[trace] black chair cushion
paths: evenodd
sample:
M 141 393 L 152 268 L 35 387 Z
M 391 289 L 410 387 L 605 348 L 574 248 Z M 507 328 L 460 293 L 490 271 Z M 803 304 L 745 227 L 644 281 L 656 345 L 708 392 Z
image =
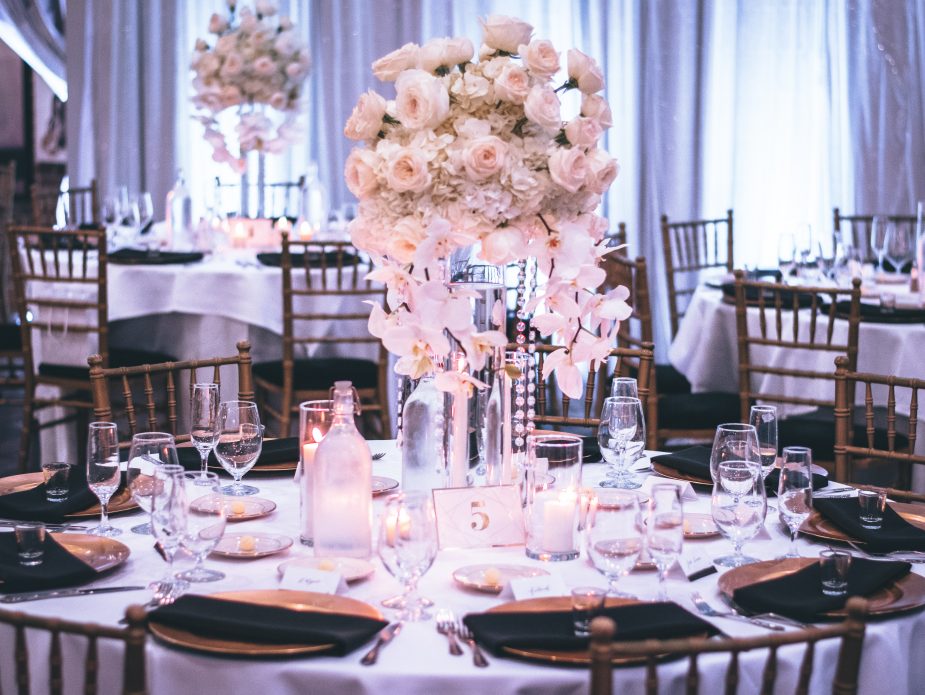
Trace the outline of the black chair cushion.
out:
M 661 395 L 658 400 L 658 423 L 660 429 L 711 429 L 722 423 L 740 421 L 740 403 L 738 394 L 715 392 L 705 393 L 684 393 Z
M 293 367 L 293 381 L 295 390 L 324 390 L 332 387 L 335 381 L 350 380 L 357 389 L 377 387 L 378 383 L 378 365 L 372 361 L 353 358 L 319 358 L 295 360 Z M 283 368 L 282 361 L 272 361 L 253 365 L 253 372 L 255 376 L 273 384 L 281 386 L 283 382 Z
M 656 372 L 656 380 L 657 390 L 659 394 L 691 393 L 691 385 L 687 378 L 670 364 L 656 364 L 655 368 Z
M 109 367 L 128 367 L 146 364 L 156 364 L 176 361 L 177 358 L 165 353 L 123 348 L 111 348 L 109 355 Z M 53 378 L 81 380 L 89 380 L 89 366 L 67 365 L 48 363 L 41 363 L 38 369 L 40 375 Z
M 781 449 L 786 446 L 805 446 L 811 448 L 815 459 L 830 461 L 834 459 L 835 429 L 834 410 L 830 407 L 822 407 L 811 413 L 791 417 L 781 420 L 778 427 L 779 445 Z M 876 429 L 874 439 L 874 447 L 886 450 L 888 446 L 886 433 L 887 419 L 886 407 L 874 407 L 874 424 Z M 853 445 L 866 447 L 867 443 L 865 412 L 865 408 L 856 406 L 853 412 Z M 900 450 L 908 447 L 908 418 L 897 415 L 895 447 Z
M 19 326 L 14 324 L 0 324 L 0 351 L 18 351 L 22 349 L 21 338 L 21 331 Z

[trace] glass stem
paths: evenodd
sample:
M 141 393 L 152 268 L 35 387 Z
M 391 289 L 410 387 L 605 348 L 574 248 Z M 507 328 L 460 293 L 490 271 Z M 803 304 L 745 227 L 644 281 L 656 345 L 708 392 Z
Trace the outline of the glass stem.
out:
M 101 501 L 101 513 L 100 530 L 103 531 L 109 529 L 108 512 L 108 499 L 105 501 Z
M 794 557 L 797 556 L 796 540 L 797 534 L 797 530 L 790 527 L 790 547 L 789 554 Z
M 658 601 L 668 601 L 668 597 L 667 593 L 666 582 L 668 571 L 667 569 L 665 570 L 660 570 L 658 574 Z
M 201 474 L 204 478 L 207 472 L 208 451 L 204 452 L 200 451 L 201 461 Z

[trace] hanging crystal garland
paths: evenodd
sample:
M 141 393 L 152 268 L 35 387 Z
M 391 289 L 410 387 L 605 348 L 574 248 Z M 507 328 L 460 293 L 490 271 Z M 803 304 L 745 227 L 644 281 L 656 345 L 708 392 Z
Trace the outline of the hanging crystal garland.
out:
M 523 259 L 518 262 L 517 291 L 516 303 L 517 307 L 516 336 L 515 340 L 518 352 L 525 352 L 527 356 L 526 372 L 527 408 L 526 412 L 525 433 L 529 434 L 535 429 L 536 373 L 535 364 L 536 330 L 526 309 L 526 304 L 536 291 L 536 262 L 529 259 Z

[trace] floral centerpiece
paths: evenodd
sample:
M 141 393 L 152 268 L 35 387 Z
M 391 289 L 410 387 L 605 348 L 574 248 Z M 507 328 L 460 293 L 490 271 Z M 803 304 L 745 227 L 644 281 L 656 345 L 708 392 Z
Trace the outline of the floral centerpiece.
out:
M 416 378 L 434 369 L 433 358 L 447 356 L 454 338 L 474 371 L 481 369 L 488 355 L 507 340 L 499 330 L 476 331 L 467 297 L 448 290 L 444 269 L 452 253 L 471 246 L 489 264 L 505 264 L 533 256 L 548 279 L 528 308 L 539 311 L 533 323 L 545 337 L 553 333 L 562 347 L 545 359 L 545 370 L 554 370 L 563 393 L 578 398 L 583 385 L 578 364 L 605 361 L 620 321 L 629 315 L 628 290 L 622 286 L 603 295 L 595 292 L 606 276 L 598 261 L 610 251 L 605 236 L 608 222 L 596 212 L 605 193 L 618 174 L 618 164 L 598 143 L 613 121 L 608 103 L 598 93 L 605 87 L 601 71 L 595 60 L 575 49 L 567 51 L 567 75 L 559 84 L 560 56 L 550 41 L 532 38 L 533 26 L 516 18 L 492 15 L 481 21 L 484 39 L 474 63 L 474 46 L 468 38 L 439 38 L 420 46 L 410 43 L 374 62 L 371 69 L 381 81 L 395 82 L 395 100 L 388 100 L 371 90 L 361 96 L 345 127 L 345 136 L 362 143 L 351 151 L 345 166 L 346 185 L 359 200 L 358 216 L 349 225 L 354 245 L 370 254 L 378 267 L 369 276 L 387 284 L 387 309 L 373 307 L 368 328 L 398 357 L 396 372 Z M 563 122 L 560 92 L 580 91 L 580 113 Z
M 238 173 L 245 173 L 247 152 L 279 153 L 298 138 L 296 120 L 299 114 L 302 86 L 311 66 L 310 56 L 288 17 L 277 17 L 277 6 L 270 0 L 257 0 L 254 9 L 244 7 L 236 14 L 237 0 L 228 0 L 228 16 L 212 14 L 208 30 L 215 37 L 214 45 L 200 38 L 196 42 L 191 67 L 195 74 L 193 104 L 201 111 L 197 118 L 205 127 L 205 139 L 212 145 L 214 161 L 228 164 Z M 229 144 L 219 124 L 219 114 L 230 108 L 238 108 L 235 144 Z

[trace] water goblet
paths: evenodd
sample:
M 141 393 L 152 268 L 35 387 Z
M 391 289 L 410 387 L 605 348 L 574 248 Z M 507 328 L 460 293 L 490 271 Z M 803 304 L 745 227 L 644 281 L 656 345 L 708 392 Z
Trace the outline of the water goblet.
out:
M 223 494 L 231 496 L 243 496 L 255 494 L 260 491 L 255 487 L 241 484 L 241 478 L 254 466 L 262 450 L 263 427 L 260 423 L 256 403 L 249 401 L 229 401 L 220 404 L 218 419 L 218 437 L 215 447 L 216 457 L 224 468 L 234 479 L 233 484 L 222 488 Z
M 780 236 L 777 249 L 778 257 L 778 265 L 782 275 L 783 282 L 787 282 L 787 280 L 792 274 L 796 264 L 796 243 L 794 234 L 790 233 L 785 233 Z
M 432 617 L 427 610 L 428 603 L 417 596 L 417 586 L 420 579 L 430 568 L 437 554 L 437 540 L 435 514 L 430 494 L 416 491 L 392 496 L 387 502 L 381 520 L 378 539 L 378 554 L 388 572 L 402 583 L 404 603 L 398 620 L 411 621 L 426 620 Z
M 638 494 L 632 491 L 610 489 L 596 491 L 596 503 L 591 504 L 585 533 L 587 553 L 594 566 L 608 581 L 608 595 L 629 598 L 637 598 L 618 589 L 618 580 L 633 569 L 643 548 L 643 537 Z
M 721 533 L 733 542 L 734 554 L 714 559 L 714 564 L 724 567 L 738 567 L 758 560 L 744 555 L 742 549 L 745 541 L 754 537 L 763 525 L 766 513 L 766 497 L 760 467 L 757 463 L 740 460 L 727 460 L 719 464 L 711 500 L 712 516 Z
M 111 422 L 91 422 L 89 426 L 87 446 L 87 480 L 89 488 L 100 501 L 101 511 L 100 524 L 88 532 L 93 535 L 108 537 L 121 535 L 122 531 L 110 525 L 108 517 L 108 506 L 110 499 L 119 487 L 121 478 L 118 437 L 116 424 Z
M 884 256 L 892 265 L 894 274 L 901 274 L 903 267 L 913 259 L 915 243 L 909 226 L 890 221 L 886 228 L 884 244 Z
M 635 459 L 635 455 L 643 450 L 645 443 L 645 423 L 640 399 L 631 397 L 619 396 L 605 399 L 598 431 L 598 441 L 602 455 L 609 464 L 608 478 L 600 483 L 601 487 L 611 488 L 634 489 L 642 486 L 629 469 L 630 463 Z
M 132 440 L 126 470 L 126 484 L 135 502 L 147 513 L 151 513 L 151 500 L 157 484 L 155 474 L 158 467 L 167 465 L 174 466 L 181 471 L 183 470 L 178 461 L 174 438 L 171 434 L 160 432 L 135 433 Z M 133 533 L 149 536 L 152 532 L 151 523 L 147 522 L 131 529 Z
M 191 441 L 201 456 L 201 471 L 204 475 L 207 471 L 209 453 L 215 446 L 218 436 L 218 413 L 220 402 L 219 385 L 214 383 L 196 383 L 193 387 L 193 392 L 191 398 L 191 418 L 190 431 Z
M 809 517 L 812 507 L 812 453 L 809 448 L 793 446 L 783 448 L 778 492 L 778 506 L 780 518 L 784 521 L 790 531 L 790 544 L 785 558 L 793 558 L 800 557 L 796 547 L 796 536 L 801 525 Z
M 621 376 L 619 377 L 614 377 L 612 385 L 611 396 L 616 397 L 627 397 L 638 398 L 638 388 L 637 379 L 633 377 L 627 377 Z
M 668 572 L 680 556 L 683 543 L 683 510 L 679 487 L 672 484 L 659 484 L 653 486 L 650 498 L 650 511 L 647 526 L 647 546 L 648 552 L 658 571 L 659 586 L 658 601 L 668 601 L 666 582 Z
M 886 241 L 888 222 L 888 217 L 880 215 L 875 215 L 872 219 L 870 230 L 870 248 L 877 258 L 878 266 L 882 271 L 886 248 Z
M 204 560 L 215 547 L 223 535 L 226 524 L 226 513 L 225 504 L 217 474 L 213 472 L 197 473 L 186 472 L 182 474 L 185 488 L 186 524 L 180 538 L 180 546 L 195 557 L 194 567 L 176 575 L 179 579 L 191 582 L 210 582 L 220 580 L 226 575 L 222 572 L 204 567 Z
M 726 461 L 744 461 L 753 463 L 760 468 L 760 450 L 757 432 L 753 425 L 738 423 L 726 423 L 718 426 L 715 435 L 711 451 L 710 464 L 711 476 L 714 482 L 718 480 L 717 473 L 719 465 Z
M 151 523 L 154 536 L 167 563 L 164 576 L 161 580 L 153 582 L 150 586 L 155 592 L 155 598 L 162 603 L 171 603 L 189 587 L 188 582 L 175 576 L 173 568 L 174 559 L 181 546 L 181 540 L 186 529 L 187 505 L 186 501 L 184 472 L 176 470 L 173 466 L 161 466 L 155 469 L 155 488 L 151 498 Z

